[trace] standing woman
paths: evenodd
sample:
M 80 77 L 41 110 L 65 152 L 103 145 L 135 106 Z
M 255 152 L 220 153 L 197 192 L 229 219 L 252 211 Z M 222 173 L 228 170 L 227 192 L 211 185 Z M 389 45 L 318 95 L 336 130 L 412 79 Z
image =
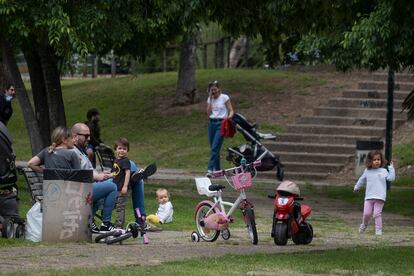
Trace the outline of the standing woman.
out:
M 222 120 L 226 118 L 231 118 L 234 113 L 232 105 L 230 99 L 228 95 L 221 92 L 218 81 L 217 80 L 210 83 L 208 87 L 208 92 L 209 96 L 207 102 L 207 113 L 209 117 L 208 126 L 208 133 L 211 152 L 210 157 L 208 164 L 208 170 L 206 176 L 211 177 L 212 170 L 220 170 L 220 153 L 223 142 L 223 138 L 220 132 Z
M 45 168 L 52 169 L 81 169 L 79 160 L 75 152 L 71 150 L 74 145 L 72 139 L 71 130 L 65 127 L 61 127 L 59 126 L 53 130 L 51 138 L 52 140 L 52 145 L 46 148 L 41 151 L 28 162 L 28 166 L 33 170 L 37 172 L 43 172 L 43 168 L 40 166 L 44 165 Z
M 0 96 L 0 121 L 5 125 L 6 125 L 13 113 L 13 110 L 11 102 L 15 96 L 15 89 L 13 85 L 8 85 L 4 92 Z

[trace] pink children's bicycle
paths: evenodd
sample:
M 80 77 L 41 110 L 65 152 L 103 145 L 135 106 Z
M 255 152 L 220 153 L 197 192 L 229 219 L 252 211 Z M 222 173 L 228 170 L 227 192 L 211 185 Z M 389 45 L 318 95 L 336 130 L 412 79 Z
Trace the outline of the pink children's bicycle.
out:
M 226 187 L 218 184 L 212 184 L 209 178 L 205 177 L 199 178 L 195 178 L 197 188 L 199 195 L 205 195 L 212 198 L 212 200 L 204 200 L 197 204 L 195 211 L 195 221 L 197 230 L 191 234 L 192 241 L 198 242 L 200 238 L 206 241 L 211 242 L 216 241 L 220 234 L 225 241 L 230 238 L 229 224 L 233 222 L 233 214 L 236 208 L 240 207 L 243 219 L 246 225 L 247 230 L 252 243 L 256 245 L 258 240 L 254 211 L 252 202 L 248 200 L 244 190 L 249 188 L 253 185 L 252 178 L 252 173 L 256 175 L 256 167 L 260 166 L 261 161 L 255 161 L 249 164 L 237 166 L 229 169 L 213 172 L 213 177 L 218 177 L 223 176 L 232 188 L 240 193 L 236 200 L 233 202 L 224 201 L 222 197 L 222 190 Z

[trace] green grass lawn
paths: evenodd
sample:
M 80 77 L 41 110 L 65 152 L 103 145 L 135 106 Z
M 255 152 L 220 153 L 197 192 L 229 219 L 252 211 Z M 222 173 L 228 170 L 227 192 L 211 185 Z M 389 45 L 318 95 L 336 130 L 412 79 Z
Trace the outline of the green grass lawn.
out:
M 17 273 L 17 275 L 85 275 L 95 274 L 104 275 L 302 275 L 306 274 L 327 275 L 414 275 L 414 266 L 408 260 L 414 257 L 414 247 L 383 247 L 379 246 L 371 248 L 357 248 L 305 253 L 283 254 L 255 254 L 242 256 L 236 255 L 229 255 L 222 257 L 217 257 L 162 263 L 161 265 L 143 266 L 113 267 L 86 269 L 47 270 L 27 273 Z
M 387 193 L 387 198 L 386 202 L 384 206 L 384 212 L 396 213 L 402 215 L 407 216 L 414 219 L 414 201 L 412 200 L 414 197 L 414 190 L 409 188 L 391 188 Z M 334 187 L 312 187 L 312 193 L 319 194 L 332 198 L 343 200 L 353 204 L 363 206 L 365 191 L 363 189 L 356 193 L 353 192 L 352 187 Z
M 407 143 L 398 145 L 395 146 L 394 151 L 395 155 L 399 158 L 400 162 L 399 164 L 400 166 L 413 165 L 414 163 L 414 141 L 412 141 Z
M 115 140 L 120 136 L 128 138 L 131 144 L 130 158 L 141 164 L 148 164 L 156 160 L 158 167 L 183 168 L 205 170 L 209 149 L 207 133 L 207 117 L 205 111 L 205 103 L 207 95 L 204 91 L 209 81 L 217 79 L 221 81 L 223 90 L 228 91 L 237 112 L 242 112 L 261 104 L 251 100 L 251 95 L 271 95 L 275 97 L 282 91 L 292 91 L 298 93 L 306 88 L 323 84 L 325 81 L 300 72 L 268 70 L 226 70 L 197 70 L 196 77 L 200 94 L 200 104 L 187 107 L 176 107 L 172 106 L 175 94 L 177 73 L 163 73 L 147 74 L 110 79 L 95 79 L 63 80 L 62 85 L 67 122 L 69 126 L 77 122 L 86 120 L 86 111 L 92 107 L 97 107 L 101 113 L 102 140 L 112 147 Z M 14 104 L 15 112 L 8 126 L 14 138 L 14 147 L 18 160 L 28 160 L 31 156 L 27 130 L 24 126 L 23 119 L 19 105 L 16 100 Z M 266 131 L 284 131 L 279 127 L 260 120 L 261 130 Z M 226 140 L 224 147 L 231 145 L 238 145 L 245 141 L 238 135 L 234 139 Z

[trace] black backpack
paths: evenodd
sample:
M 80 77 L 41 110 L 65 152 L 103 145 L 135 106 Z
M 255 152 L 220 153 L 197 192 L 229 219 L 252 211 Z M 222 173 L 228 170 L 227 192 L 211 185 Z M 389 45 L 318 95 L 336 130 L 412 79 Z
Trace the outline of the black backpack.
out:
M 17 176 L 15 164 L 15 155 L 12 148 L 12 139 L 8 131 L 8 130 L 4 124 L 0 122 L 0 189 L 5 186 L 10 186 L 10 184 L 14 184 L 17 180 Z

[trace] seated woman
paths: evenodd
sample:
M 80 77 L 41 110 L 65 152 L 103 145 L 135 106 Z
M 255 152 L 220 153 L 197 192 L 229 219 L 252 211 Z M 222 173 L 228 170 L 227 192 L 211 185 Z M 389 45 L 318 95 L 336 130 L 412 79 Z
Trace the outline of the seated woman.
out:
M 53 130 L 51 138 L 52 140 L 52 145 L 46 148 L 41 151 L 31 159 L 29 160 L 28 165 L 34 171 L 42 173 L 43 171 L 42 164 L 45 168 L 52 169 L 80 169 L 81 167 L 79 160 L 75 152 L 72 151 L 73 145 L 71 130 L 65 127 L 61 127 L 59 126 Z

